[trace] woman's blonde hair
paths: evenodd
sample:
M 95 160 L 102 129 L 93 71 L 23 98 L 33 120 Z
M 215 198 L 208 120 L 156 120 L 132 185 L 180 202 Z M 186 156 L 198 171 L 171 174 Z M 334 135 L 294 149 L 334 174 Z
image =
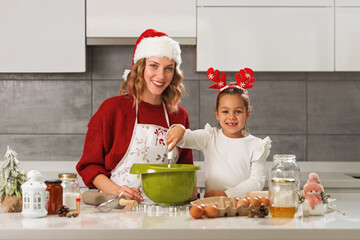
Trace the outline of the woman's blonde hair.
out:
M 142 95 L 145 85 L 144 72 L 146 65 L 146 57 L 136 62 L 133 66 L 130 72 L 127 76 L 127 79 L 121 84 L 120 89 L 120 95 L 129 94 L 133 99 L 135 105 L 136 102 L 140 103 L 142 100 Z M 169 112 L 173 112 L 178 109 L 178 105 L 180 101 L 181 96 L 185 89 L 182 83 L 183 79 L 183 75 L 180 69 L 175 65 L 174 71 L 174 76 L 169 86 L 163 91 L 162 96 L 162 100 L 167 104 L 167 108 Z

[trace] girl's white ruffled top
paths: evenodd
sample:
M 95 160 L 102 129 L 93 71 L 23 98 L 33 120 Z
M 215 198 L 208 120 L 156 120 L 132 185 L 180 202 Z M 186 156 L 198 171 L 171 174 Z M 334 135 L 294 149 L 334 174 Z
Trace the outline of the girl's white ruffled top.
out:
M 271 141 L 269 137 L 261 139 L 250 134 L 242 138 L 230 138 L 224 135 L 221 129 L 206 124 L 204 129 L 192 131 L 187 129 L 183 138 L 177 145 L 182 148 L 189 148 L 198 150 L 203 152 L 205 161 L 205 187 L 207 191 L 216 189 L 224 192 L 229 196 L 243 196 L 250 191 L 259 191 L 263 189 L 265 183 L 266 175 L 265 162 L 270 153 L 271 145 Z

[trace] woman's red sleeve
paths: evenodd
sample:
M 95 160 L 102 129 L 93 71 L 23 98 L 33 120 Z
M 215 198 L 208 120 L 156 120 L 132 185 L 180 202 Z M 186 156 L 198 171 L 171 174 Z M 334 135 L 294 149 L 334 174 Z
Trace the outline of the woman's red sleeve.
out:
M 109 177 L 111 173 L 105 169 L 104 139 L 103 136 L 103 116 L 99 110 L 90 120 L 88 126 L 88 130 L 86 136 L 83 150 L 83 154 L 80 160 L 76 165 L 76 169 L 83 180 L 86 186 L 92 188 L 96 188 L 92 183 L 93 179 L 99 174 L 103 174 Z

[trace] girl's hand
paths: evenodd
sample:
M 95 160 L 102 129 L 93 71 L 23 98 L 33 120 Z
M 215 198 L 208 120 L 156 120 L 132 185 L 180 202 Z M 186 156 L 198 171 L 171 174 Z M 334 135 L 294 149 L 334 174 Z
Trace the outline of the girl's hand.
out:
M 189 200 L 186 201 L 189 202 L 199 199 L 198 198 L 198 187 L 195 187 L 195 189 L 192 195 L 189 199 Z
M 185 132 L 185 128 L 181 125 L 174 125 L 173 127 L 168 130 L 167 135 L 167 142 L 166 142 L 169 147 L 168 151 L 170 152 L 182 138 L 184 136 Z
M 226 193 L 223 191 L 215 190 L 211 190 L 207 192 L 206 192 L 204 196 L 204 198 L 208 197 L 223 196 L 227 197 Z
M 123 196 L 128 200 L 135 200 L 139 202 L 141 202 L 143 201 L 143 197 L 142 197 L 139 189 L 134 187 L 129 187 L 125 185 L 122 185 L 120 189 L 118 194 L 121 194 L 119 193 L 123 192 Z

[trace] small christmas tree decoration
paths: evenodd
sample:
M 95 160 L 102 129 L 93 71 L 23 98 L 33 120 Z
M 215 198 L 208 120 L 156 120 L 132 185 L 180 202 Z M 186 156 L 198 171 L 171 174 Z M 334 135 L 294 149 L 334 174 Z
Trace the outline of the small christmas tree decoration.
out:
M 17 158 L 17 153 L 7 146 L 7 152 L 5 153 L 4 160 L 0 174 L 1 185 L 0 188 L 0 200 L 2 209 L 6 212 L 21 212 L 22 208 L 22 193 L 21 186 L 26 180 L 25 171 L 19 168 L 20 163 Z

